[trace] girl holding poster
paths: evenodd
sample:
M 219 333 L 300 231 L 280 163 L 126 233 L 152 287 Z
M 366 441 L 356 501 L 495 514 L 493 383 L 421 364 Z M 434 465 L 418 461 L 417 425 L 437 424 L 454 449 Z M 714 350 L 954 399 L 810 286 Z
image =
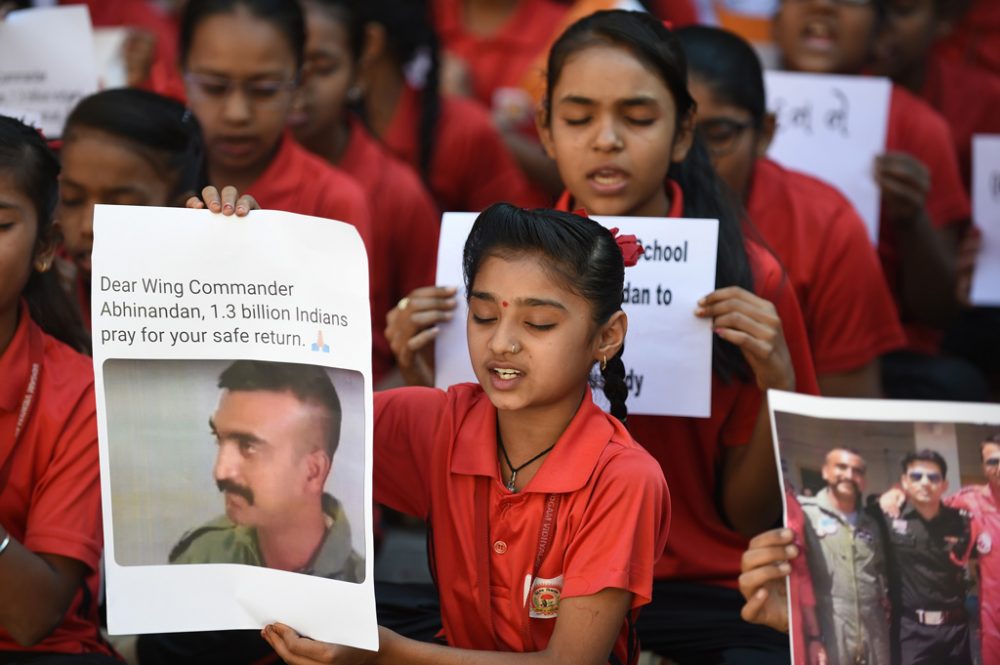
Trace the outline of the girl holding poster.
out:
M 636 663 L 634 620 L 638 608 L 650 601 L 654 561 L 665 544 L 671 505 L 663 475 L 649 454 L 633 441 L 624 426 L 626 391 L 621 357 L 627 325 L 622 303 L 623 252 L 609 231 L 591 220 L 562 212 L 525 210 L 499 203 L 479 215 L 464 248 L 464 274 L 469 297 L 468 349 L 479 384 L 459 384 L 447 390 L 404 388 L 375 394 L 374 473 L 375 500 L 426 520 L 430 525 L 429 546 L 440 597 L 446 647 L 407 639 L 382 627 L 378 654 L 311 641 L 280 624 L 266 627 L 262 634 L 287 663 L 501 663 L 518 662 L 583 663 Z M 605 413 L 590 400 L 588 378 L 595 363 L 600 365 L 614 416 Z M 538 652 L 519 658 L 508 652 Z
M 76 351 L 85 347 L 87 336 L 51 269 L 57 238 L 53 223 L 59 165 L 38 132 L 14 119 L 0 116 L 0 488 L 0 661 L 43 660 L 48 663 L 119 663 L 99 631 L 97 605 L 102 544 L 97 433 L 91 360 Z
M 815 393 L 817 389 L 806 333 L 792 286 L 775 258 L 753 240 L 743 238 L 739 217 L 730 204 L 694 129 L 694 101 L 688 89 L 685 56 L 675 35 L 652 17 L 638 12 L 599 12 L 572 25 L 553 46 L 548 60 L 546 100 L 540 118 L 540 134 L 568 189 L 559 204 L 566 210 L 582 206 L 590 213 L 603 215 L 716 218 L 720 221 L 716 290 L 704 298 L 696 315 L 712 319 L 715 330 L 711 418 L 631 416 L 628 423 L 631 434 L 660 461 L 675 499 L 672 537 L 656 563 L 653 604 L 640 615 L 639 630 L 643 646 L 681 662 L 705 662 L 751 649 L 751 663 L 788 662 L 788 637 L 742 622 L 739 613 L 743 603 L 736 586 L 747 538 L 768 528 L 781 516 L 781 501 L 764 390 L 771 388 Z M 449 314 L 443 304 L 455 291 L 424 287 L 391 314 L 388 336 L 410 381 L 427 381 L 414 350 L 434 338 L 433 326 Z

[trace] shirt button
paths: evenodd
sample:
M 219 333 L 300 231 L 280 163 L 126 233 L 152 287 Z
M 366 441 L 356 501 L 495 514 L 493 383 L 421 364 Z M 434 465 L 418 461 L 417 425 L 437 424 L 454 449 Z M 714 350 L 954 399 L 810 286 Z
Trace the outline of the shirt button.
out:
M 507 550 L 507 545 L 503 540 L 498 540 L 493 543 L 493 548 L 496 554 L 503 555 Z

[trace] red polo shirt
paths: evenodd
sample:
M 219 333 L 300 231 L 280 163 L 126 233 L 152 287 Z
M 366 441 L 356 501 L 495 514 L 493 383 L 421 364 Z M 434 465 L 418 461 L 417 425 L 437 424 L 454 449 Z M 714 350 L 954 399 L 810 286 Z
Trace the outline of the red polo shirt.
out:
M 279 210 L 347 222 L 356 227 L 367 248 L 372 247 L 373 237 L 371 220 L 365 192 L 356 180 L 319 157 L 309 152 L 286 133 L 283 137 L 278 151 L 267 168 L 247 192 L 255 197 L 262 208 Z
M 671 490 L 672 506 L 672 536 L 655 566 L 655 577 L 721 585 L 736 588 L 742 554 L 749 542 L 725 525 L 716 505 L 718 470 L 725 447 L 743 445 L 750 441 L 760 408 L 763 395 L 754 382 L 744 383 L 734 380 L 726 385 L 713 371 L 711 418 L 691 418 L 632 415 L 628 418 L 629 431 L 660 463 Z M 774 256 L 754 242 L 746 241 L 746 248 L 754 280 L 754 294 L 773 303 L 781 320 L 784 335 L 795 371 L 798 393 L 819 394 L 805 327 L 791 282 Z M 684 217 L 683 194 L 675 181 L 667 181 L 671 203 L 667 217 Z M 563 210 L 572 210 L 572 201 L 567 191 L 556 206 Z
M 768 159 L 759 159 L 755 167 L 747 207 L 752 228 L 747 232 L 752 238 L 755 229 L 782 263 L 793 285 L 804 317 L 816 371 L 820 374 L 844 372 L 858 369 L 888 351 L 903 347 L 906 342 L 895 305 L 863 223 L 849 201 L 834 188 L 808 175 L 788 170 Z
M 450 645 L 466 648 L 522 652 L 544 650 L 552 634 L 558 609 L 543 618 L 529 616 L 546 608 L 545 600 L 592 595 L 606 588 L 619 588 L 633 593 L 632 612 L 651 598 L 653 562 L 665 544 L 670 518 L 670 498 L 660 468 L 617 420 L 601 411 L 590 399 L 584 399 L 576 414 L 527 486 L 519 493 L 510 493 L 501 481 L 497 456 L 496 410 L 478 384 L 459 384 L 444 391 L 421 388 L 404 388 L 375 394 L 374 456 L 374 499 L 398 510 L 427 519 L 445 634 Z M 532 577 L 549 496 L 562 497 L 553 512 L 551 543 L 536 576 Z M 631 621 L 624 622 L 613 651 L 623 664 L 628 662 Z
M 434 281 L 440 217 L 433 200 L 414 171 L 408 166 L 392 156 L 368 132 L 358 120 L 352 118 L 349 142 L 338 165 L 357 180 L 366 192 L 378 241 L 370 248 L 373 301 L 373 379 L 377 384 L 396 363 L 384 334 L 387 312 L 403 297 L 416 288 L 430 284 Z
M 951 131 L 943 118 L 926 103 L 899 86 L 892 85 L 886 144 L 887 152 L 899 151 L 911 155 L 928 167 L 931 173 L 931 185 L 925 201 L 932 224 L 939 229 L 968 221 L 971 216 L 971 206 L 963 186 Z M 880 227 L 878 249 L 886 279 L 890 289 L 898 300 L 900 292 L 899 275 L 900 263 L 894 227 L 883 215 Z M 939 353 L 942 333 L 938 330 L 925 325 L 908 322 L 902 313 L 909 349 L 928 354 Z
M 18 542 L 33 552 L 69 557 L 86 565 L 85 587 L 78 590 L 59 627 L 29 651 L 67 653 L 113 653 L 99 635 L 97 611 L 100 556 L 103 548 L 101 518 L 97 431 L 91 360 L 44 333 L 31 319 L 26 306 L 21 307 L 19 323 L 12 341 L 0 358 L 0 522 Z M 40 366 L 27 419 L 15 443 L 14 433 L 36 363 Z M 0 627 L 0 652 L 24 650 Z
M 489 109 L 494 106 L 493 93 L 499 88 L 524 88 L 530 79 L 542 80 L 544 65 L 539 69 L 539 58 L 546 55 L 550 45 L 557 37 L 570 4 L 551 0 L 521 0 L 512 14 L 500 29 L 490 36 L 471 33 L 464 24 L 462 0 L 433 0 L 433 14 L 435 29 L 444 48 L 462 60 L 469 67 L 474 97 Z
M 951 61 L 938 58 L 929 58 L 924 86 L 920 96 L 943 116 L 952 131 L 964 184 L 967 192 L 971 192 L 972 138 L 974 134 L 1000 134 L 1000 86 L 1000 75 L 959 61 Z
M 505 201 L 524 207 L 543 205 L 529 185 L 491 121 L 489 114 L 481 105 L 471 100 L 442 95 L 430 171 L 430 189 L 442 211 L 478 212 L 497 202 Z M 420 93 L 407 85 L 401 95 L 392 119 L 381 140 L 392 152 L 419 171 Z

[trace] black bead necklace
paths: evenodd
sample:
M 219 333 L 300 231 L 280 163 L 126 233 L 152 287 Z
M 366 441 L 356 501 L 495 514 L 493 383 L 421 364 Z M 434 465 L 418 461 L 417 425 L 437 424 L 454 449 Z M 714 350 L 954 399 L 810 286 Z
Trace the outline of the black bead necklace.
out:
M 506 485 L 507 490 L 513 493 L 517 492 L 515 484 L 518 472 L 528 466 L 542 457 L 552 450 L 556 444 L 553 444 L 536 455 L 523 464 L 515 468 L 511 461 L 505 448 L 498 426 L 497 433 L 497 441 L 504 460 L 511 472 L 510 478 Z

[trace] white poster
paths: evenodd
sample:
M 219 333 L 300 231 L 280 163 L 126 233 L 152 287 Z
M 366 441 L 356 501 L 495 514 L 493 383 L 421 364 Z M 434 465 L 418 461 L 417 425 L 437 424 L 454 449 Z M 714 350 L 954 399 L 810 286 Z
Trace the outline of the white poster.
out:
M 973 138 L 973 220 L 982 233 L 982 248 L 977 258 L 970 297 L 973 305 L 1000 307 L 1000 135 L 980 135 Z
M 34 9 L 13 12 L 0 22 L 0 113 L 30 122 L 36 122 L 47 138 L 52 139 L 60 137 L 67 116 L 80 99 L 98 90 L 98 78 L 94 42 L 89 14 L 85 5 Z
M 373 589 L 371 486 L 372 408 L 367 258 L 359 235 L 349 224 L 275 211 L 255 211 L 240 219 L 184 209 L 97 205 L 92 285 L 92 318 L 100 445 L 109 631 L 116 634 L 261 628 L 278 620 L 315 639 L 370 649 L 378 647 Z
M 766 71 L 765 76 L 768 110 L 777 116 L 777 130 L 768 155 L 789 168 L 810 174 L 835 186 L 851 201 L 865 223 L 873 243 L 877 243 L 880 211 L 880 192 L 873 176 L 875 158 L 885 152 L 891 85 L 887 78 L 809 74 L 774 71 Z
M 625 366 L 628 410 L 631 414 L 709 417 L 711 405 L 712 328 L 710 320 L 700 319 L 694 315 L 698 300 L 715 289 L 718 230 L 718 220 L 594 216 L 594 220 L 609 228 L 619 228 L 622 235 L 635 235 L 645 251 L 635 266 L 625 268 L 623 308 L 629 320 L 623 360 Z M 463 286 L 462 257 L 465 242 L 476 218 L 475 213 L 446 213 L 442 218 L 436 284 L 459 287 L 455 315 L 451 321 L 440 324 L 441 331 L 436 341 L 435 360 L 436 385 L 440 387 L 476 380 L 469 358 L 466 337 L 467 308 Z M 600 404 L 603 395 L 598 391 L 594 394 Z
M 994 496 L 1000 492 L 1000 405 L 918 401 L 823 398 L 769 390 L 768 396 L 774 443 L 783 485 L 785 525 L 795 533 L 795 543 L 801 553 L 793 562 L 788 585 L 789 631 L 797 653 L 814 653 L 822 647 L 828 663 L 861 662 L 877 665 L 901 662 L 938 662 L 944 647 L 957 655 L 977 651 L 979 617 L 965 604 L 978 590 L 968 579 L 994 585 L 1000 528 Z

